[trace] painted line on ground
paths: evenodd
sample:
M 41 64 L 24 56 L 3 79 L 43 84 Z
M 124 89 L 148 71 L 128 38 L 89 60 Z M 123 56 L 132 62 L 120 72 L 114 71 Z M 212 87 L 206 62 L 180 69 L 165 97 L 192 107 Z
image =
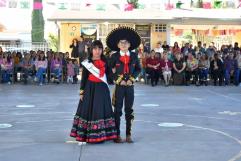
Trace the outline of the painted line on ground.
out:
M 241 103 L 240 99 L 237 99 L 226 95 L 215 92 L 210 90 L 205 90 L 208 92 L 214 94 L 218 96 L 223 97 L 227 99 L 235 101 Z

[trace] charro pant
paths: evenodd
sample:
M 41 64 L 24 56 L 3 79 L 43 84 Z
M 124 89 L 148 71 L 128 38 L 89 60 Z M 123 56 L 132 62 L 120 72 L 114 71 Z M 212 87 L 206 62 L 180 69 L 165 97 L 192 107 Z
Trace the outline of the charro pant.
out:
M 132 122 L 134 119 L 133 107 L 134 99 L 134 86 L 124 86 L 116 85 L 115 94 L 115 96 L 114 101 L 115 99 L 114 107 L 115 105 L 114 111 L 116 126 L 117 130 L 117 134 L 120 135 L 120 125 L 122 113 L 123 105 L 124 102 L 125 107 L 124 107 L 126 123 L 126 135 L 131 135 L 131 130 Z

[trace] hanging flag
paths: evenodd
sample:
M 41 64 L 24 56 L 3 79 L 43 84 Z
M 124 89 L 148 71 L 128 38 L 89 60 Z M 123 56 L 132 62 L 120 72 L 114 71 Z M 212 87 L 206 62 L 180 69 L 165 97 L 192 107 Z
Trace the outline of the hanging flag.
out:
M 229 1 L 231 0 L 224 2 L 225 4 L 224 3 L 224 8 L 234 8 L 232 9 L 237 8 L 235 6 L 235 2 L 233 1 Z
M 205 34 L 206 36 L 209 35 L 209 29 L 207 29 L 206 31 L 205 29 Z
M 81 3 L 77 3 L 73 2 L 74 3 L 70 3 L 70 10 L 79 11 L 81 6 Z
M 175 29 L 174 32 L 175 32 L 175 36 L 182 36 L 183 34 L 183 29 Z
M 120 5 L 118 4 L 111 4 L 114 6 L 119 10 L 120 10 Z
M 64 3 L 58 3 L 58 9 L 62 10 L 66 10 L 67 9 L 66 5 L 68 4 Z
M 145 4 L 138 4 L 137 8 L 140 9 L 145 9 L 146 8 Z
M 196 33 L 197 33 L 195 29 L 192 29 L 192 33 L 196 35 Z
M 183 3 L 180 1 L 179 0 L 176 4 L 176 8 L 179 9 L 181 9 L 181 6 L 185 3 Z
M 7 0 L 0 0 L 0 7 L 6 7 L 7 5 Z
M 168 10 L 172 10 L 174 7 L 174 5 L 169 2 L 165 4 L 165 9 Z
M 23 1 L 20 1 L 20 8 L 23 9 L 29 9 L 30 7 L 30 1 L 25 1 L 27 0 Z
M 33 7 L 34 10 L 42 10 L 43 8 L 42 2 L 34 2 Z
M 86 7 L 89 7 L 93 4 L 88 3 L 86 3 Z
M 234 29 L 229 29 L 229 35 L 235 35 L 236 34 L 236 30 Z
M 97 4 L 96 6 L 96 10 L 99 11 L 105 11 L 106 9 L 106 5 L 104 4 Z
M 124 9 L 124 11 L 132 11 L 134 9 L 134 5 L 129 3 L 130 4 L 125 4 Z
M 206 9 L 211 9 L 212 7 L 211 6 L 211 2 L 203 2 L 203 8 Z
M 215 0 L 214 3 L 214 8 L 216 9 L 220 9 L 222 6 L 222 1 L 218 0 Z
M 219 34 L 219 30 L 212 30 L 212 35 L 214 36 L 218 36 Z
M 9 3 L 8 7 L 9 5 L 9 8 L 17 8 L 17 1 L 15 0 L 10 0 Z

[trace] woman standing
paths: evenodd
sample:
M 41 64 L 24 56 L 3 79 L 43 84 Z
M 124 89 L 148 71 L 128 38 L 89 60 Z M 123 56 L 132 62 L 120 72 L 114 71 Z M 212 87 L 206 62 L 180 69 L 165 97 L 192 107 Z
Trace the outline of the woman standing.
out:
M 73 39 L 72 44 L 71 43 L 70 48 L 72 48 L 71 57 L 78 58 L 78 40 L 77 39 Z
M 112 140 L 117 138 L 117 134 L 113 114 L 111 102 L 110 93 L 107 82 L 108 71 L 107 67 L 107 63 L 104 57 L 103 52 L 103 46 L 101 41 L 97 40 L 92 43 L 91 48 L 91 52 L 88 59 L 82 62 L 83 68 L 81 84 L 80 91 L 80 99 L 78 107 L 76 114 L 74 118 L 73 125 L 70 136 L 75 137 L 77 141 L 91 143 L 95 143 L 102 142 L 108 140 Z

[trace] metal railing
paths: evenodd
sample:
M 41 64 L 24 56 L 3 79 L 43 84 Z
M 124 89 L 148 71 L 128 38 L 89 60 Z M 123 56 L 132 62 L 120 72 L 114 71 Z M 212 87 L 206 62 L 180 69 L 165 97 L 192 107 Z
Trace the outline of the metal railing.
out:
M 14 44 L 8 43 L 6 43 L 0 42 L 0 47 L 2 47 L 3 51 L 7 51 L 14 52 L 12 51 L 21 52 L 29 52 L 31 50 L 36 51 L 41 50 L 46 52 L 50 50 L 49 45 L 47 42 L 23 42 Z

